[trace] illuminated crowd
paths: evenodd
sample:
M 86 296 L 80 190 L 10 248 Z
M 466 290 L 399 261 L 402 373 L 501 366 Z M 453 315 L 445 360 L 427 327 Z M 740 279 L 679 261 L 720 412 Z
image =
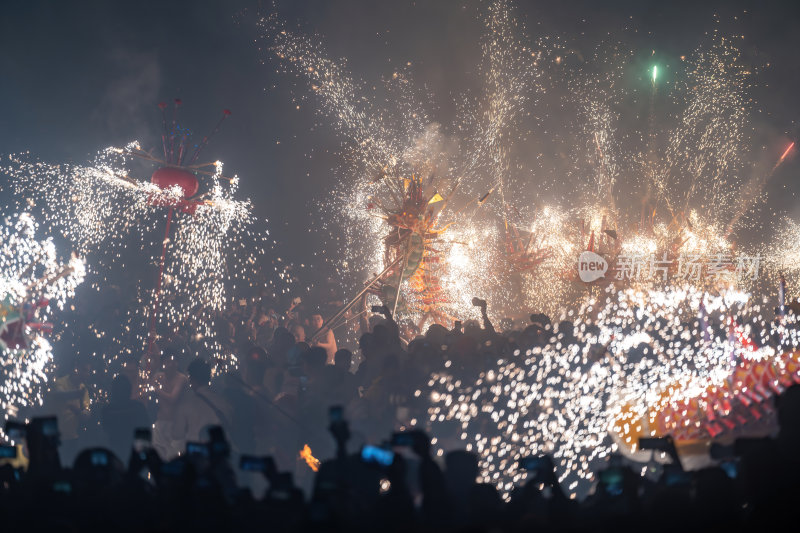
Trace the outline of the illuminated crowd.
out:
M 715 460 L 699 469 L 684 472 L 681 460 L 640 462 L 615 452 L 595 458 L 589 490 L 576 495 L 559 465 L 565 454 L 533 446 L 507 469 L 523 473 L 512 488 L 493 478 L 480 444 L 483 437 L 492 443 L 508 437 L 501 422 L 483 403 L 464 429 L 457 419 L 429 417 L 439 399 L 438 378 L 445 375 L 459 387 L 497 380 L 514 363 L 522 365 L 527 353 L 543 355 L 549 345 L 586 347 L 591 336 L 568 319 L 552 323 L 545 314 L 533 314 L 525 325 L 504 319 L 505 330 L 491 324 L 484 300 L 474 300 L 483 317 L 451 328 L 435 325 L 408 337 L 408 326 L 399 326 L 386 306 L 367 307 L 366 298 L 355 315 L 359 338 L 354 350 L 330 345 L 331 335 L 317 335 L 324 310 L 293 302 L 285 309 L 244 301 L 221 316 L 220 344 L 237 347 L 238 370 L 212 375 L 213 360 L 187 351 L 192 343 L 162 339 L 152 372 L 155 395 L 143 394 L 135 372 L 123 372 L 111 379 L 105 400 L 90 400 L 90 392 L 99 386 L 85 360 L 67 359 L 42 407 L 27 425 L 7 425 L 4 432 L 19 445 L 3 462 L 2 506 L 51 506 L 55 513 L 36 518 L 37 524 L 48 525 L 59 519 L 81 526 L 105 526 L 130 530 L 192 526 L 204 530 L 231 524 L 247 526 L 264 521 L 273 530 L 406 530 L 417 527 L 441 530 L 516 530 L 520 528 L 627 529 L 658 518 L 658 525 L 704 527 L 761 523 L 779 516 L 784 501 L 797 491 L 797 483 L 787 484 L 796 463 L 794 433 L 798 427 L 798 387 L 792 387 L 769 401 L 774 416 L 759 427 L 766 438 L 729 440 L 733 446 L 716 445 L 710 455 Z M 533 422 L 548 405 L 524 406 L 519 397 L 515 415 Z M 498 394 L 488 403 L 506 402 L 513 396 Z M 714 326 L 714 335 L 727 336 L 725 329 Z M 480 439 L 464 442 L 465 431 Z M 589 373 L 588 362 L 573 369 Z M 609 355 L 590 349 L 598 360 Z M 781 339 L 766 339 L 780 348 Z M 88 506 L 98 507 L 83 517 Z

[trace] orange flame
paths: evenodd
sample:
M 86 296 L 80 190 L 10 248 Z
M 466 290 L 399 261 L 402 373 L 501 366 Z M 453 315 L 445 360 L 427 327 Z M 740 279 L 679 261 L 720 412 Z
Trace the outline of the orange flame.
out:
M 320 461 L 312 455 L 312 452 L 309 446 L 306 443 L 303 448 L 300 452 L 300 457 L 304 459 L 309 467 L 315 472 L 319 471 Z

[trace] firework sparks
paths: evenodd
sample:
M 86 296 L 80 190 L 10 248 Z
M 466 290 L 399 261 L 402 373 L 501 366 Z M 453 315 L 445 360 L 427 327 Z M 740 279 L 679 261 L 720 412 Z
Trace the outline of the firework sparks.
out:
M 726 235 L 730 235 L 742 217 L 747 213 L 762 194 L 765 185 L 772 177 L 785 160 L 794 147 L 795 143 L 793 141 L 786 149 L 772 168 L 770 172 L 762 176 L 758 175 L 751 179 L 742 189 L 741 197 L 734 215 L 728 225 Z
M 142 340 L 149 334 L 143 330 L 149 317 L 164 332 L 192 318 L 200 338 L 212 338 L 213 315 L 226 307 L 228 286 L 252 270 L 256 259 L 264 255 L 267 238 L 265 233 L 254 230 L 250 202 L 235 199 L 239 179 L 235 177 L 223 179 L 221 162 L 212 163 L 213 172 L 207 173 L 199 193 L 187 201 L 181 184 L 163 188 L 150 181 L 139 180 L 130 176 L 129 165 L 136 154 L 142 153 L 138 143 L 134 142 L 123 148 L 109 148 L 103 151 L 89 165 L 53 165 L 33 160 L 28 155 L 11 155 L 5 172 L 12 177 L 12 186 L 24 204 L 41 209 L 48 226 L 61 233 L 82 254 L 92 258 L 92 271 L 101 278 L 94 283 L 102 291 L 112 270 L 141 262 L 141 252 L 151 265 L 163 265 L 163 283 L 158 289 L 143 288 L 125 331 L 133 329 Z M 128 341 L 121 340 L 127 331 L 109 332 L 119 340 L 121 352 L 139 357 L 140 350 Z M 219 352 L 219 347 L 208 345 L 222 369 L 229 364 L 228 356 Z M 166 218 L 170 224 L 167 235 L 161 238 Z M 155 301 L 161 305 L 151 310 L 150 304 Z
M 695 438 L 710 439 L 724 432 L 733 433 L 771 413 L 765 400 L 781 390 L 781 382 L 796 376 L 800 365 L 791 352 L 800 340 L 789 328 L 781 329 L 783 344 L 777 348 L 765 342 L 777 327 L 765 321 L 760 306 L 752 304 L 748 294 L 729 289 L 716 293 L 706 293 L 690 285 L 661 291 L 632 289 L 608 292 L 600 298 L 589 300 L 569 318 L 575 321 L 575 340 L 555 331 L 547 344 L 503 356 L 473 379 L 447 371 L 432 373 L 426 393 L 430 400 L 429 427 L 438 436 L 438 423 L 456 423 L 461 442 L 480 455 L 483 481 L 494 483 L 507 498 L 511 488 L 525 479 L 526 473 L 517 469 L 517 461 L 523 456 L 549 453 L 555 458 L 560 480 L 573 495 L 585 495 L 597 470 L 611 453 L 621 452 L 636 460 L 647 460 L 637 448 L 638 437 L 672 434 L 678 442 Z M 746 392 L 758 385 L 758 397 Z
M 616 45 L 608 58 L 599 55 L 572 68 L 559 54 L 553 63 L 575 100 L 574 166 L 556 178 L 578 176 L 581 187 L 565 198 L 522 215 L 537 250 L 547 250 L 537 268 L 524 274 L 526 308 L 534 307 L 575 323 L 578 341 L 569 343 L 562 332 L 544 345 L 519 353 L 505 354 L 476 377 L 445 371 L 435 373 L 416 396 L 429 398 L 428 421 L 435 435 L 438 423 L 456 423 L 458 439 L 481 456 L 482 480 L 496 484 L 505 497 L 526 475 L 517 469 L 517 460 L 526 454 L 551 453 L 557 461 L 560 479 L 575 496 L 592 482 L 594 468 L 614 451 L 639 454 L 637 437 L 669 427 L 669 421 L 650 415 L 719 392 L 741 368 L 731 361 L 767 361 L 784 370 L 792 366 L 762 340 L 773 331 L 742 286 L 718 279 L 712 288 L 699 284 L 657 288 L 653 282 L 600 296 L 576 281 L 575 263 L 580 252 L 590 249 L 611 258 L 624 253 L 676 258 L 702 254 L 731 254 L 736 246 L 724 224 L 740 205 L 748 184 L 752 100 L 748 96 L 750 73 L 733 41 L 714 35 L 710 46 L 698 49 L 673 72 L 666 86 L 659 66 L 652 66 L 650 108 L 642 125 L 620 114 L 640 99 L 624 80 L 633 52 Z M 399 255 L 385 256 L 387 220 L 402 202 L 405 187 L 391 187 L 414 175 L 432 176 L 425 200 L 457 189 L 465 205 L 484 204 L 486 191 L 497 191 L 491 218 L 505 218 L 512 189 L 524 192 L 513 176 L 508 129 L 530 101 L 518 82 L 524 79 L 540 91 L 540 69 L 549 54 L 516 44 L 513 19 L 503 1 L 489 9 L 487 40 L 483 49 L 487 90 L 481 103 L 467 102 L 460 136 L 434 121 L 413 88 L 408 72 L 395 73 L 386 81 L 400 106 L 374 104 L 341 65 L 326 59 L 318 44 L 265 21 L 273 52 L 295 73 L 307 77 L 324 113 L 347 140 L 348 160 L 335 207 L 345 232 L 346 269 L 360 264 L 377 273 Z M 461 215 L 442 238 L 437 255 L 448 267 L 437 278 L 458 316 L 471 316 L 471 297 L 480 293 L 501 309 L 509 299 L 507 285 L 497 270 L 497 249 L 489 243 L 502 241 L 502 233 L 470 208 L 456 211 Z M 705 412 L 679 419 L 708 437 L 721 431 Z M 730 411 L 714 402 L 746 403 L 733 386 L 729 395 L 716 396 L 711 410 Z M 656 91 L 673 104 L 666 113 L 657 103 Z M 443 212 L 436 215 L 441 228 L 456 218 Z M 713 332 L 697 325 L 698 316 L 714 324 Z M 528 67 L 519 67 L 519 50 L 527 51 Z M 742 420 L 714 414 L 740 428 Z M 760 339 L 752 350 L 743 339 Z
M 63 308 L 66 300 L 74 295 L 75 289 L 85 278 L 84 261 L 74 256 L 65 264 L 61 263 L 52 239 L 41 241 L 35 237 L 39 226 L 28 213 L 21 214 L 4 218 L 0 233 L 0 337 L 0 354 L 2 358 L 0 396 L 0 406 L 6 418 L 16 416 L 18 410 L 41 404 L 43 391 L 52 368 L 52 348 L 45 334 L 52 326 L 48 321 L 53 307 Z
M 423 323 L 448 321 L 452 317 L 476 316 L 471 300 L 476 293 L 490 290 L 498 303 L 507 289 L 489 289 L 497 279 L 498 263 L 487 260 L 502 243 L 501 235 L 484 227 L 496 224 L 498 209 L 483 206 L 496 188 L 503 196 L 503 184 L 508 182 L 510 133 L 523 111 L 530 94 L 539 90 L 539 71 L 529 60 L 543 57 L 517 38 L 525 30 L 513 16 L 507 1 L 496 1 L 489 6 L 483 19 L 485 30 L 481 42 L 483 58 L 480 69 L 485 89 L 481 98 L 459 102 L 461 115 L 452 127 L 446 128 L 430 114 L 432 96 L 414 86 L 409 69 L 397 70 L 383 80 L 387 98 L 385 105 L 363 95 L 366 85 L 348 76 L 345 66 L 326 57 L 318 40 L 288 31 L 274 15 L 261 21 L 270 50 L 288 70 L 305 78 L 320 104 L 319 112 L 330 119 L 346 142 L 346 162 L 343 174 L 334 193 L 333 214 L 344 230 L 343 268 L 348 272 L 382 272 L 398 257 L 408 253 L 400 242 L 387 248 L 387 240 L 398 228 L 393 222 L 408 208 L 409 181 L 430 206 L 427 217 L 431 225 L 424 230 L 420 268 L 400 278 L 401 313 Z M 395 305 L 394 297 L 382 294 L 382 298 Z M 504 196 L 499 207 L 505 209 Z
M 574 99 L 575 137 L 586 142 L 574 143 L 574 167 L 566 173 L 580 178 L 580 185 L 561 202 L 566 208 L 551 203 L 549 212 L 561 214 L 543 231 L 560 234 L 546 239 L 559 245 L 548 248 L 555 256 L 526 277 L 530 305 L 557 315 L 567 304 L 575 304 L 585 293 L 585 286 L 577 282 L 573 266 L 580 252 L 591 248 L 611 262 L 624 255 L 650 256 L 672 260 L 704 253 L 732 254 L 735 248 L 731 230 L 735 222 L 750 212 L 761 191 L 751 194 L 746 174 L 755 168 L 746 158 L 750 152 L 750 114 L 753 104 L 748 95 L 750 70 L 743 64 L 740 53 L 732 41 L 715 35 L 709 45 L 699 49 L 682 63 L 685 70 L 676 72 L 666 94 L 673 102 L 665 113 L 652 101 L 645 121 L 638 130 L 634 119 L 620 112 L 637 102 L 636 88 L 625 82 L 626 66 L 634 54 L 620 43 L 598 49 L 595 55 L 566 71 L 558 64 L 562 79 Z M 650 71 L 654 87 L 661 69 L 655 64 Z M 725 225 L 731 213 L 737 213 L 733 223 Z
M 785 288 L 796 294 L 800 288 L 800 224 L 788 218 L 782 221 L 782 224 L 778 224 L 770 242 L 765 243 L 761 248 L 761 252 L 765 259 L 765 269 L 768 279 L 775 280 L 784 277 Z
M 578 340 L 568 344 L 560 333 L 544 345 L 519 353 L 503 355 L 476 378 L 446 371 L 432 374 L 427 391 L 417 391 L 431 400 L 428 423 L 436 435 L 438 424 L 457 423 L 460 440 L 481 456 L 482 481 L 494 483 L 505 496 L 526 476 L 516 465 L 519 457 L 549 452 L 556 459 L 560 480 L 572 495 L 585 494 L 596 470 L 611 453 L 622 452 L 637 460 L 643 457 L 637 437 L 674 434 L 678 440 L 707 439 L 734 432 L 771 414 L 767 399 L 796 377 L 798 366 L 790 351 L 797 346 L 797 334 L 781 329 L 779 347 L 768 344 L 777 327 L 742 288 L 720 278 L 717 283 L 660 287 L 652 281 L 624 290 L 610 287 L 605 295 L 588 294 L 584 285 L 574 284 L 576 258 L 582 250 L 592 249 L 610 259 L 622 254 L 677 258 L 707 253 L 731 255 L 735 246 L 723 222 L 740 206 L 749 182 L 742 175 L 754 168 L 747 161 L 750 100 L 746 96 L 748 70 L 740 63 L 738 50 L 727 39 L 717 39 L 709 49 L 699 51 L 689 60 L 685 80 L 674 85 L 685 105 L 662 132 L 657 130 L 658 121 L 648 120 L 648 132 L 619 136 L 621 116 L 612 110 L 625 101 L 618 52 L 612 55 L 608 77 L 584 76 L 585 64 L 577 78 L 569 82 L 578 98 L 579 133 L 589 140 L 584 157 L 594 184 L 583 206 L 560 209 L 553 206 L 537 211 L 546 241 L 555 252 L 528 280 L 533 298 L 545 294 L 551 302 L 548 312 L 574 322 Z M 788 227 L 778 248 L 790 251 L 796 247 L 796 228 Z M 628 212 L 623 207 L 641 204 L 640 214 Z M 654 85 L 659 71 L 654 67 L 651 77 Z

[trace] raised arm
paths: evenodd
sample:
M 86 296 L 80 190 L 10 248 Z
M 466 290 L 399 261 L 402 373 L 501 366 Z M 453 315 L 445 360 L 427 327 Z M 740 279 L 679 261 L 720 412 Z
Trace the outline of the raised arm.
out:
M 483 324 L 483 329 L 490 332 L 494 334 L 496 332 L 488 316 L 487 311 L 487 301 L 483 300 L 476 297 L 473 300 L 473 305 L 479 307 L 481 311 L 482 320 Z

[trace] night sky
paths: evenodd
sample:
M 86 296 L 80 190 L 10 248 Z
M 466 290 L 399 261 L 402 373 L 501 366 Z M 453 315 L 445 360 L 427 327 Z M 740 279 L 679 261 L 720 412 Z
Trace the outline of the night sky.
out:
M 306 90 L 293 76 L 277 72 L 275 59 L 260 51 L 257 18 L 273 9 L 271 3 L 251 1 L 159 1 L 129 2 L 89 1 L 24 1 L 5 4 L 0 19 L 0 154 L 29 150 L 44 161 L 83 163 L 100 149 L 138 139 L 146 147 L 156 146 L 161 125 L 157 102 L 181 97 L 183 122 L 201 135 L 212 129 L 224 107 L 234 112 L 207 150 L 206 159 L 222 159 L 227 172 L 241 177 L 241 195 L 253 199 L 255 215 L 269 220 L 268 227 L 279 242 L 277 251 L 292 262 L 315 262 L 314 253 L 326 247 L 327 236 L 317 228 L 315 207 L 334 185 L 341 141 L 315 112 L 313 100 L 292 101 Z M 746 35 L 742 45 L 745 55 L 771 66 L 761 74 L 755 96 L 760 103 L 754 124 L 767 161 L 774 161 L 797 133 L 800 32 L 800 2 L 669 2 L 619 1 L 543 2 L 519 1 L 516 6 L 531 36 L 546 34 L 567 36 L 577 47 L 587 49 L 623 30 L 630 45 L 671 57 L 690 52 L 702 41 L 703 33 L 717 27 L 726 33 Z M 276 3 L 279 16 L 306 33 L 319 33 L 332 57 L 346 57 L 354 75 L 371 83 L 394 68 L 411 60 L 416 78 L 436 94 L 444 124 L 454 112 L 451 96 L 476 83 L 480 2 L 462 1 L 289 0 Z M 797 160 L 784 165 L 769 185 L 774 207 L 791 211 L 797 187 Z

